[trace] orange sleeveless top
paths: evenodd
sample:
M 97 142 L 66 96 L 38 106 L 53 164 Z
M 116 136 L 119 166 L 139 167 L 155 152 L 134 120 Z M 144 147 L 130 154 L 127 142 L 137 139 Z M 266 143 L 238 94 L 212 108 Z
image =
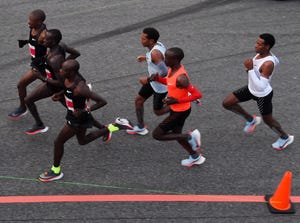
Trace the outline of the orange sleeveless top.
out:
M 181 89 L 176 87 L 176 81 L 178 76 L 184 74 L 188 77 L 188 75 L 183 65 L 181 65 L 181 66 L 170 78 L 170 75 L 171 69 L 169 69 L 167 76 L 168 97 L 172 97 L 177 99 L 182 98 L 188 96 L 188 90 L 186 89 Z M 179 112 L 185 111 L 191 108 L 191 103 L 189 102 L 184 102 L 186 103 L 171 104 L 170 107 L 172 111 Z

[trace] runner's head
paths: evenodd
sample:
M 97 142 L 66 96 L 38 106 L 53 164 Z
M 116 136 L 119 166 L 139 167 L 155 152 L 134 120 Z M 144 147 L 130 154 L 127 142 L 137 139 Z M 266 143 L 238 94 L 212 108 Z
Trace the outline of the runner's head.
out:
M 28 21 L 28 25 L 30 29 L 34 28 L 38 28 L 42 25 L 46 18 L 45 12 L 43 10 L 39 9 L 32 11 L 29 15 Z
M 181 63 L 181 61 L 184 57 L 184 53 L 182 49 L 177 47 L 172 47 L 174 48 L 169 48 L 165 53 L 165 64 L 170 67 L 172 67 Z
M 260 35 L 256 42 L 255 46 L 255 50 L 256 52 L 261 54 L 268 53 L 272 47 L 273 47 L 275 43 L 275 39 L 273 35 L 268 33 L 264 33 Z
M 77 75 L 80 67 L 79 63 L 75 60 L 74 59 L 71 59 L 67 60 L 63 63 L 61 68 L 60 70 L 60 74 L 61 74 L 63 78 L 67 78 L 68 79 L 73 77 Z
M 45 46 L 50 48 L 54 46 L 58 45 L 62 38 L 62 34 L 61 34 L 60 30 L 56 29 L 52 29 L 47 31 L 45 36 L 44 43 Z
M 147 47 L 155 45 L 155 44 L 158 40 L 160 36 L 159 32 L 154 28 L 150 27 L 146 27 L 148 28 L 144 28 L 144 29 L 141 36 L 141 42 L 144 47 Z

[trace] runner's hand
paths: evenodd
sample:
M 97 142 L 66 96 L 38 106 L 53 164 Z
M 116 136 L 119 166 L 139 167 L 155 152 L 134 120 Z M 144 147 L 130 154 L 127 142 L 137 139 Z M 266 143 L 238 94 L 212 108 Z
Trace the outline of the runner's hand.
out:
M 58 93 L 54 93 L 51 98 L 52 98 L 53 101 L 58 101 L 62 98 L 62 94 Z
M 253 61 L 250 57 L 250 59 L 245 60 L 244 64 L 246 71 L 254 69 L 253 68 Z
M 141 77 L 139 80 L 139 81 L 142 85 L 146 85 L 148 82 L 148 77 Z
M 150 76 L 149 82 L 150 81 L 157 81 L 159 76 L 159 74 L 157 73 L 153 74 Z
M 137 57 L 137 61 L 139 62 L 143 62 L 146 61 L 146 56 L 142 55 L 141 55 Z
M 179 103 L 177 102 L 179 101 L 175 98 L 171 97 L 168 97 L 164 99 L 163 102 L 168 105 L 175 104 Z
M 45 82 L 45 78 L 46 77 L 42 76 L 41 72 L 34 68 L 33 68 L 32 72 L 33 70 L 33 76 L 37 79 L 39 79 L 43 81 L 44 82 Z
M 18 42 L 19 48 L 23 48 L 27 43 L 28 45 L 28 40 L 18 40 Z

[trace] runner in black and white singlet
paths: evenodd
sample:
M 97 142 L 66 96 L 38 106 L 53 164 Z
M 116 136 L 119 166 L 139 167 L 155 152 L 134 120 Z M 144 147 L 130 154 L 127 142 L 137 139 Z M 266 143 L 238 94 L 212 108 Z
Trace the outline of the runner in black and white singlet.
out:
M 85 79 L 80 75 L 78 75 L 78 77 L 75 81 L 73 85 L 65 89 L 64 94 L 65 101 L 67 108 L 67 114 L 66 116 L 67 124 L 75 128 L 92 128 L 93 124 L 93 118 L 90 113 L 88 107 L 87 101 L 87 97 L 83 96 L 78 96 L 74 95 L 74 90 L 80 82 L 82 82 L 86 83 Z M 75 115 L 76 110 L 80 110 L 82 111 L 80 115 Z
M 47 98 L 58 92 L 62 90 L 63 86 L 63 79 L 59 76 L 59 71 L 63 62 L 65 61 L 66 57 L 66 53 L 70 53 L 68 57 L 74 59 L 81 55 L 77 50 L 68 46 L 65 44 L 60 42 L 62 38 L 62 35 L 60 31 L 56 29 L 47 30 L 44 41 L 44 45 L 49 49 L 44 61 L 44 71 L 40 72 L 35 70 L 34 75 L 38 78 L 44 82 L 39 85 L 25 98 L 25 102 L 28 109 L 32 115 L 35 120 L 35 124 L 25 132 L 30 135 L 32 135 L 48 131 L 48 127 L 44 125 L 40 117 L 36 107 L 35 102 L 42 99 Z M 59 101 L 65 106 L 64 100 Z
M 155 28 L 149 27 L 144 29 L 141 35 L 141 42 L 143 46 L 148 48 L 149 51 L 145 54 L 137 57 L 138 62 L 147 62 L 148 68 L 148 78 L 146 77 L 140 79 L 142 86 L 135 100 L 135 108 L 137 119 L 138 124 L 131 129 L 127 130 L 127 133 L 132 134 L 147 135 L 148 131 L 144 123 L 144 103 L 149 97 L 153 95 L 153 110 L 156 115 L 162 115 L 168 112 L 169 110 L 168 106 L 164 106 L 162 100 L 166 97 L 167 93 L 167 87 L 155 81 L 151 82 L 150 83 L 149 79 L 152 74 L 157 73 L 162 77 L 166 76 L 168 69 L 164 62 L 164 54 L 166 50 L 165 46 L 160 42 L 158 42 L 159 37 L 159 33 Z
M 75 60 L 70 59 L 65 61 L 62 65 L 60 73 L 64 79 L 64 90 L 58 93 L 54 94 L 53 99 L 57 100 L 61 97 L 63 92 L 66 102 L 67 108 L 66 123 L 55 140 L 54 147 L 54 161 L 50 170 L 39 175 L 39 180 L 46 182 L 62 179 L 63 175 L 61 171 L 60 164 L 64 151 L 64 143 L 76 135 L 79 144 L 84 145 L 89 143 L 102 136 L 106 135 L 110 132 L 119 130 L 119 127 L 111 124 L 104 128 L 92 131 L 87 134 L 87 128 L 91 128 L 93 125 L 93 119 L 91 112 L 100 108 L 107 104 L 106 100 L 99 95 L 89 89 L 84 79 L 79 72 L 79 63 Z M 95 101 L 93 105 L 88 105 L 88 100 Z
M 26 114 L 27 111 L 24 99 L 25 99 L 27 93 L 26 88 L 29 84 L 36 80 L 36 78 L 32 71 L 37 70 L 43 73 L 44 69 L 44 60 L 47 50 L 43 44 L 43 40 L 46 32 L 46 26 L 44 23 L 46 16 L 42 10 L 38 9 L 33 11 L 29 14 L 28 25 L 30 29 L 29 40 L 19 40 L 19 46 L 21 49 L 24 45 L 28 44 L 29 48 L 29 52 L 31 56 L 31 65 L 32 69 L 25 73 L 19 82 L 17 86 L 20 103 L 19 107 L 15 109 L 15 110 L 8 114 L 9 118 L 13 119 L 17 119 Z
M 223 102 L 223 107 L 240 115 L 246 119 L 246 125 L 244 129 L 245 133 L 250 133 L 254 131 L 256 125 L 260 124 L 261 118 L 257 116 L 251 115 L 242 108 L 239 104 L 240 102 L 244 102 L 252 99 L 256 101 L 264 122 L 279 135 L 279 139 L 271 146 L 276 150 L 283 150 L 294 141 L 294 136 L 288 134 L 284 131 L 279 123 L 272 115 L 272 111 L 273 107 L 272 104 L 273 90 L 270 83 L 275 67 L 279 62 L 278 58 L 269 50 L 274 46 L 275 42 L 274 36 L 268 33 L 265 33 L 260 35 L 256 42 L 255 46 L 256 56 L 245 61 L 244 65 L 248 74 L 248 85 L 241 88 L 235 91 L 225 98 Z

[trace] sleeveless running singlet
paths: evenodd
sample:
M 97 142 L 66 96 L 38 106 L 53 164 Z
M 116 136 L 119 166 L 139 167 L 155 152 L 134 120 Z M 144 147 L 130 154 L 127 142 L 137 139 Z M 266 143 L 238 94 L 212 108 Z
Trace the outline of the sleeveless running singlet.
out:
M 273 54 L 269 56 L 260 59 L 256 59 L 259 54 L 257 54 L 257 55 L 253 57 L 253 69 L 255 73 L 260 80 L 261 77 L 260 68 L 264 62 L 268 61 L 272 61 L 274 65 L 274 69 L 272 74 L 269 77 L 267 86 L 262 90 L 258 91 L 256 87 L 254 82 L 249 78 L 248 79 L 248 86 L 250 93 L 257 97 L 264 97 L 268 95 L 272 90 L 272 88 L 270 84 L 273 73 L 274 73 L 275 67 L 279 62 L 278 58 L 274 55 Z
M 183 74 L 187 76 L 188 78 L 188 75 L 183 65 L 181 65 L 181 67 L 176 71 L 177 72 L 170 77 L 169 77 L 171 70 L 170 68 L 167 75 L 167 83 L 168 97 L 172 97 L 177 99 L 182 98 L 188 96 L 188 90 L 186 89 L 181 89 L 176 87 L 176 81 L 178 76 Z M 190 101 L 185 103 L 175 104 L 171 104 L 170 107 L 172 111 L 179 112 L 185 111 L 189 109 L 190 109 L 191 105 Z
M 65 100 L 68 111 L 68 113 L 70 112 L 73 116 L 73 111 L 76 109 L 86 109 L 87 107 L 87 99 L 86 97 L 78 96 L 74 96 L 74 90 L 80 81 L 84 81 L 85 83 L 85 79 L 83 77 L 79 77 L 75 82 L 70 88 L 66 88 L 64 92 Z
M 84 81 L 85 83 L 85 79 L 80 75 L 80 78 L 79 78 L 75 81 L 74 85 L 69 88 L 66 88 L 64 93 L 66 105 L 67 107 L 67 113 L 66 118 L 68 125 L 78 128 L 91 128 L 93 125 L 94 120 L 91 114 L 88 110 L 88 100 L 86 97 L 78 96 L 74 96 L 74 90 L 78 84 L 79 82 Z M 75 109 L 85 109 L 85 112 L 83 112 L 77 117 L 74 116 L 73 111 L 75 111 Z
M 46 56 L 45 65 L 45 69 L 46 77 L 50 79 L 57 80 L 57 78 L 54 72 L 52 67 L 51 67 L 49 63 L 49 60 Z M 59 45 L 58 47 L 52 55 L 53 56 L 58 55 L 62 55 L 65 59 L 66 54 L 64 49 L 63 47 Z
M 43 25 L 39 32 L 34 36 L 31 33 L 32 29 L 30 30 L 29 37 L 29 42 L 28 44 L 29 48 L 29 52 L 33 61 L 34 58 L 36 58 L 44 57 L 46 55 L 47 49 L 44 45 L 38 43 L 38 40 L 42 31 L 44 31 L 46 29 L 46 25 L 44 23 Z
M 155 46 L 148 52 L 146 54 L 146 58 L 148 66 L 148 72 L 149 76 L 150 76 L 155 73 L 159 73 L 160 76 L 162 73 L 162 72 L 158 67 L 157 65 L 152 62 L 151 57 L 151 52 L 154 50 L 159 50 L 162 54 L 164 56 L 166 49 L 164 45 L 160 42 L 157 42 Z M 167 87 L 164 85 L 158 82 L 154 81 L 153 80 L 150 84 L 155 92 L 158 93 L 163 93 L 167 92 Z

